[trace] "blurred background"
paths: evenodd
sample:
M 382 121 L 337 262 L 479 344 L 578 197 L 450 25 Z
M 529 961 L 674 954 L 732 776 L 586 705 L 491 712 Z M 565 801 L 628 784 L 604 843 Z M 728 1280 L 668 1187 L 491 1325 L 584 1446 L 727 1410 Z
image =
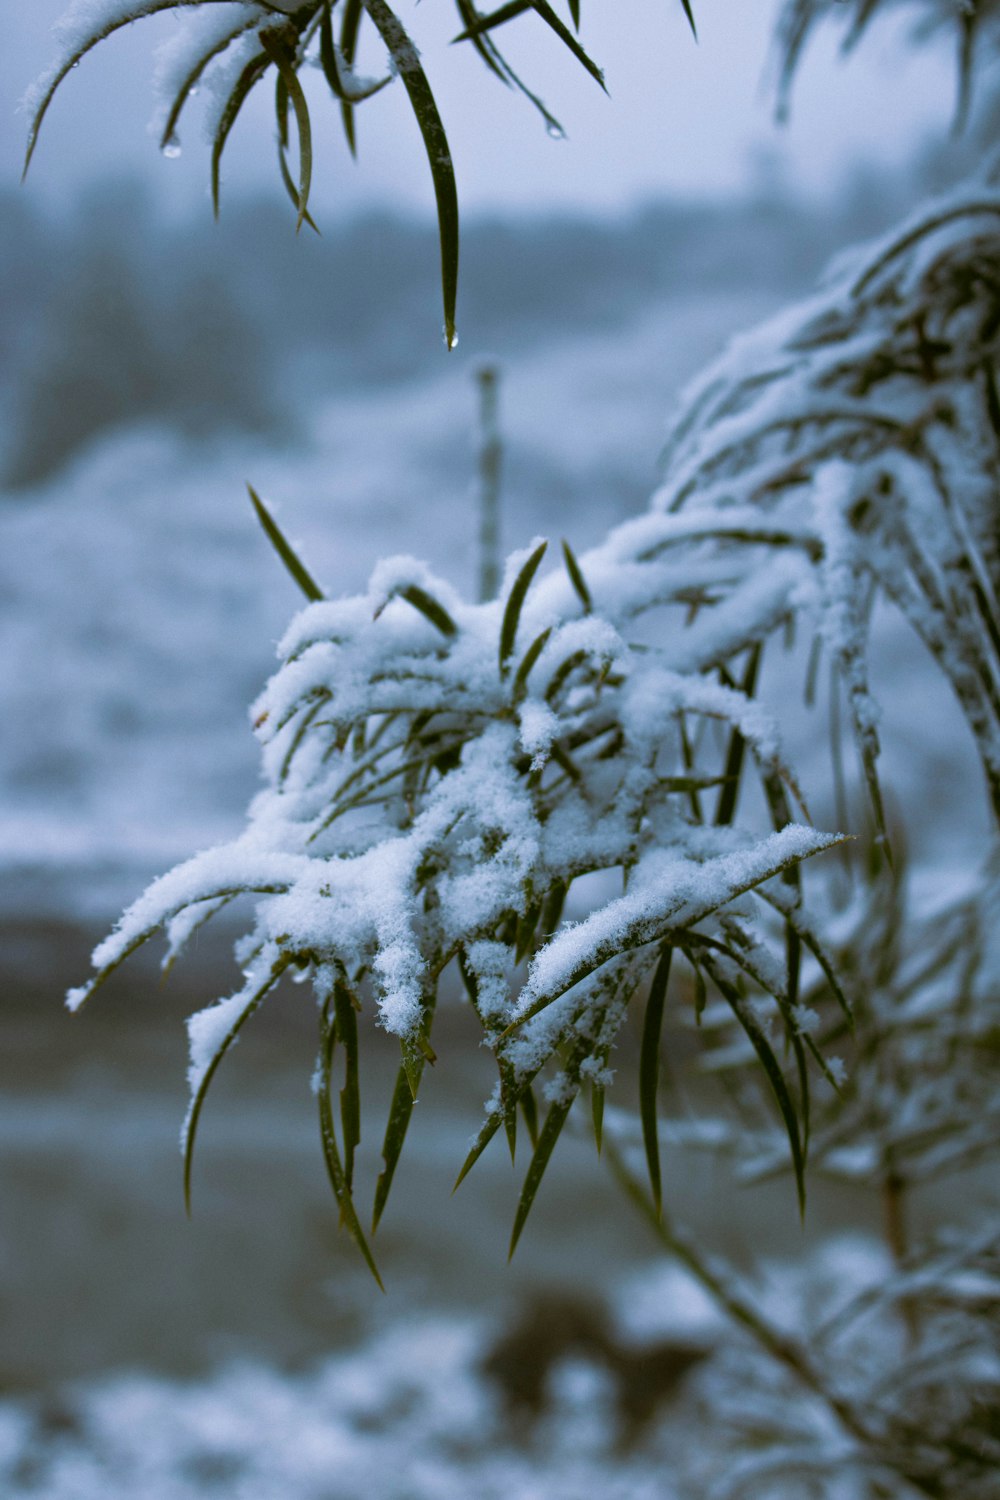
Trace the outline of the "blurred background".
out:
M 272 128 L 263 99 L 241 118 L 228 153 L 220 222 L 207 202 L 208 161 L 194 106 L 180 159 L 163 161 L 145 130 L 153 49 L 177 28 L 173 16 L 145 19 L 86 59 L 54 103 L 26 186 L 17 185 L 26 125 L 17 98 L 51 59 L 61 0 L 0 1 L 0 593 L 3 735 L 0 739 L 0 1070 L 0 1472 L 4 1494 L 64 1497 L 454 1495 L 576 1496 L 600 1471 L 600 1401 L 585 1372 L 550 1394 L 565 1419 L 502 1451 L 488 1440 L 499 1409 L 479 1363 L 553 1289 L 583 1309 L 607 1304 L 608 1339 L 715 1338 L 712 1315 L 629 1221 L 589 1142 L 565 1141 L 512 1268 L 504 1253 L 519 1180 L 496 1147 L 451 1200 L 450 1187 L 493 1080 L 457 1008 L 442 1020 L 442 1063 L 428 1079 L 381 1239 L 384 1299 L 338 1230 L 314 1132 L 311 1001 L 292 989 L 273 1002 L 221 1073 L 204 1117 L 192 1223 L 184 1219 L 176 1138 L 186 1106 L 184 1017 L 233 985 L 228 933 L 206 936 L 165 984 L 152 958 L 137 960 L 81 1018 L 66 1017 L 61 994 L 86 974 L 89 950 L 125 904 L 170 863 L 237 832 L 258 773 L 247 715 L 297 597 L 253 520 L 243 482 L 262 492 L 328 592 L 360 589 L 380 555 L 414 552 L 471 592 L 476 575 L 477 367 L 488 357 L 501 371 L 504 550 L 542 534 L 585 547 L 646 503 L 674 395 L 732 334 L 808 289 L 833 250 L 876 233 L 977 159 L 977 134 L 949 142 L 953 59 L 933 47 L 908 52 L 891 27 L 847 65 L 821 45 L 805 64 L 788 126 L 774 126 L 768 50 L 772 6 L 701 5 L 696 48 L 678 5 L 587 6 L 585 41 L 607 70 L 611 102 L 553 46 L 521 64 L 568 129 L 560 142 L 459 49 L 441 48 L 452 9 L 425 4 L 413 20 L 455 149 L 464 216 L 457 352 L 441 348 L 436 236 L 419 143 L 393 88 L 360 111 L 360 164 L 350 163 L 332 106 L 323 105 L 314 215 L 323 234 L 299 234 L 272 164 Z M 707 1158 L 677 1156 L 670 1167 L 673 1202 L 738 1260 L 762 1245 L 769 1219 L 800 1239 L 787 1183 L 735 1213 Z M 942 776 L 969 778 L 972 840 L 979 786 L 968 749 L 942 728 L 900 770 L 924 784 L 930 820 Z M 375 1038 L 366 1149 L 373 1170 L 395 1059 Z M 634 1455 L 605 1474 L 609 1495 L 665 1494 L 649 1456 Z M 865 1216 L 831 1192 L 814 1201 L 806 1236 Z

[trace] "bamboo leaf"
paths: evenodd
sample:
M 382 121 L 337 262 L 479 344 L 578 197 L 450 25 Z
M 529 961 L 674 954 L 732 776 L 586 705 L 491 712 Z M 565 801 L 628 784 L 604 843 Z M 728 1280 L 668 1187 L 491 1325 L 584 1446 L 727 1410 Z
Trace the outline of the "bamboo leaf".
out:
M 210 1086 L 220 1063 L 235 1041 L 243 1026 L 278 982 L 291 960 L 287 957 L 281 957 L 273 965 L 267 977 L 250 995 L 217 1049 L 203 1075 L 193 1096 L 183 1135 L 183 1187 L 186 1212 L 191 1215 L 191 1182 L 195 1142 L 202 1108 Z
M 509 1247 L 509 1258 L 512 1258 L 524 1227 L 554 1148 L 574 1102 L 578 1091 L 578 1082 L 570 1099 L 550 1105 L 526 1175 L 516 1214 Z
M 297 233 L 301 228 L 306 216 L 311 183 L 312 167 L 312 144 L 311 125 L 308 105 L 295 69 L 275 33 L 266 30 L 259 33 L 259 40 L 268 58 L 277 70 L 291 101 L 295 114 L 299 140 L 299 168 Z
M 459 228 L 458 205 L 453 165 L 446 134 L 430 87 L 415 48 L 400 21 L 384 0 L 363 0 L 364 6 L 387 48 L 407 92 L 423 139 L 431 171 L 436 200 L 441 250 L 441 267 L 445 344 L 450 351 L 457 343 L 455 320 L 459 250 Z
M 227 140 L 244 102 L 254 87 L 265 74 L 269 60 L 264 52 L 249 61 L 243 70 L 228 97 L 218 122 L 212 144 L 211 163 L 211 188 L 213 211 L 218 218 L 220 205 L 221 161 Z
M 344 1164 L 346 1181 L 349 1191 L 352 1187 L 354 1155 L 361 1138 L 359 1074 L 359 1057 L 356 1002 L 347 986 L 341 981 L 336 984 L 334 993 L 335 1005 L 336 1035 L 345 1051 L 345 1083 L 340 1092 L 341 1125 L 344 1142 Z
M 333 36 L 332 19 L 332 6 L 328 0 L 322 11 L 320 22 L 320 61 L 324 76 L 334 96 L 343 103 L 352 104 L 362 102 L 378 93 L 392 81 L 391 73 L 362 88 L 350 88 L 345 85 L 340 73 Z
M 321 1016 L 321 1037 L 319 1105 L 321 1142 L 329 1179 L 340 1211 L 341 1221 L 357 1245 L 367 1266 L 381 1290 L 385 1289 L 371 1251 L 357 1215 L 349 1185 L 341 1160 L 335 1133 L 331 1095 L 332 1056 L 335 1043 L 335 1029 Z
M 512 691 L 512 698 L 515 703 L 520 702 L 526 694 L 528 681 L 530 673 L 546 644 L 552 632 L 552 627 L 546 627 L 535 640 L 527 650 L 516 671 Z
M 28 142 L 21 180 L 27 175 L 33 156 L 41 126 L 53 99 L 60 86 L 67 76 L 98 43 L 130 24 L 136 19 L 176 8 L 178 0 L 143 0 L 141 8 L 137 7 L 138 14 L 127 15 L 112 19 L 99 26 L 66 56 L 45 89 L 32 117 L 28 135 Z
M 405 1069 L 401 1066 L 397 1074 L 391 1102 L 382 1149 L 384 1167 L 377 1180 L 373 1207 L 372 1232 L 376 1230 L 387 1202 L 395 1170 L 402 1150 L 413 1109 L 414 1098 Z
M 567 540 L 563 538 L 562 543 L 563 555 L 568 574 L 573 587 L 581 601 L 585 615 L 592 611 L 592 602 L 590 594 L 578 562 Z
M 175 140 L 177 128 L 183 109 L 195 90 L 206 68 L 215 58 L 225 52 L 232 43 L 256 24 L 256 18 L 240 23 L 227 33 L 199 59 L 186 75 L 177 91 L 165 121 L 160 137 L 160 148 L 165 151 Z
M 605 88 L 603 73 L 591 59 L 573 34 L 564 24 L 546 0 L 512 0 L 487 15 L 481 17 L 453 39 L 455 43 L 472 39 L 496 28 L 523 14 L 529 9 L 534 10 L 556 34 L 604 90 Z
M 411 584 L 399 591 L 400 596 L 420 612 L 443 634 L 448 637 L 456 635 L 458 627 L 448 612 L 433 596 L 417 585 Z
M 502 677 L 506 675 L 510 658 L 514 650 L 520 617 L 528 590 L 547 548 L 547 541 L 542 541 L 533 551 L 521 569 L 511 589 L 503 616 L 499 642 L 499 668 Z
M 324 595 L 279 528 L 263 501 L 248 482 L 247 489 L 259 521 L 274 549 L 295 582 L 307 599 L 314 602 L 323 600 Z
M 345 0 L 340 37 L 340 53 L 345 64 L 350 68 L 353 64 L 356 52 L 359 27 L 364 10 L 363 0 Z M 342 121 L 351 154 L 356 158 L 357 150 L 354 106 L 350 100 L 343 100 L 341 107 Z
M 645 1011 L 640 1053 L 639 1072 L 640 1114 L 649 1180 L 657 1215 L 662 1214 L 662 1192 L 657 1123 L 657 1095 L 660 1067 L 659 1049 L 673 950 L 672 946 L 665 946 L 655 970 Z
M 606 93 L 606 87 L 603 74 L 599 67 L 594 63 L 573 34 L 565 25 L 546 0 L 530 0 L 531 7 L 556 34 Z
M 519 1098 L 519 1102 L 528 1130 L 531 1143 L 533 1149 L 537 1147 L 539 1134 L 537 1104 L 530 1081 L 523 1086 Z
M 471 21 L 465 30 L 453 38 L 453 43 L 475 39 L 521 15 L 531 8 L 531 0 L 508 0 L 508 3 L 485 15 L 480 15 Z
M 603 1144 L 603 1126 L 605 1106 L 605 1089 L 602 1084 L 594 1083 L 591 1090 L 592 1121 L 597 1152 L 600 1157 Z
M 733 822 L 738 800 L 740 783 L 745 756 L 746 742 L 741 732 L 736 727 L 731 731 L 724 773 L 724 780 L 719 797 L 714 821 L 717 826 L 727 826 Z M 750 649 L 744 674 L 740 687 L 747 697 L 752 698 L 755 690 L 762 651 L 762 646 L 758 642 Z
M 460 1170 L 452 1191 L 456 1191 L 475 1163 L 479 1158 L 504 1121 L 503 1111 L 498 1109 L 488 1115 L 484 1121 L 471 1148 Z
M 698 41 L 696 26 L 691 3 L 691 0 L 680 0 L 683 9 L 695 41 Z
M 457 9 L 467 29 L 462 39 L 470 40 L 481 59 L 490 71 L 509 87 L 511 82 L 500 55 L 490 38 L 476 29 L 477 14 L 471 0 L 456 0 Z
M 714 983 L 732 1010 L 756 1052 L 774 1096 L 789 1142 L 800 1214 L 804 1218 L 805 1208 L 805 1158 L 796 1109 L 782 1071 L 765 1033 L 750 1004 L 720 974 L 717 967 L 707 957 L 702 960 Z

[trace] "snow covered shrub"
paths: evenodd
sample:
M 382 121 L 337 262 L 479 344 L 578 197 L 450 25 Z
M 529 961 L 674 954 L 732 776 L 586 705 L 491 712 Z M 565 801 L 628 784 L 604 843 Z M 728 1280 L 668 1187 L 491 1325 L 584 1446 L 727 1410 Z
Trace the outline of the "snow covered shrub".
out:
M 766 1072 L 785 1125 L 802 1195 L 808 1107 L 807 1059 L 837 1083 L 802 1022 L 796 999 L 802 945 L 827 975 L 833 971 L 800 909 L 796 865 L 839 840 L 788 818 L 794 783 L 780 756 L 776 727 L 742 688 L 715 680 L 715 667 L 745 649 L 747 614 L 706 609 L 653 645 L 636 640 L 637 623 L 654 610 L 689 611 L 692 599 L 727 575 L 712 556 L 695 566 L 675 544 L 691 532 L 686 518 L 652 516 L 620 530 L 606 546 L 535 581 L 547 544 L 539 543 L 510 559 L 500 601 L 471 607 L 411 558 L 380 564 L 365 596 L 335 603 L 316 598 L 294 621 L 281 646 L 282 666 L 253 709 L 268 778 L 241 839 L 192 860 L 153 885 L 96 953 L 97 977 L 70 999 L 75 1008 L 138 946 L 165 926 L 173 956 L 198 924 L 242 893 L 257 896 L 253 926 L 239 949 L 246 981 L 235 995 L 191 1020 L 193 1103 L 187 1131 L 188 1163 L 202 1101 L 216 1067 L 243 1025 L 289 967 L 310 974 L 319 1004 L 321 1043 L 316 1081 L 324 1151 L 345 1221 L 370 1257 L 351 1194 L 359 1073 L 357 1015 L 369 990 L 382 1025 L 401 1039 L 402 1059 L 373 1216 L 381 1214 L 426 1059 L 439 978 L 455 961 L 499 1071 L 498 1087 L 463 1173 L 502 1126 L 513 1146 L 519 1105 L 535 1142 L 513 1233 L 515 1243 L 560 1130 L 580 1089 L 591 1088 L 599 1121 L 611 1052 L 630 1001 L 647 981 L 643 1102 L 654 1191 L 659 1194 L 655 1115 L 657 1058 L 667 980 L 675 951 L 723 994 Z M 775 832 L 756 837 L 732 825 L 745 754 L 753 757 L 773 811 Z M 799 1077 L 789 1081 L 746 982 L 772 998 Z M 347 1082 L 339 1147 L 330 1092 L 335 1044 L 345 1051 Z M 572 905 L 578 881 L 604 875 L 582 910 Z M 708 719 L 727 727 L 722 744 L 701 733 Z M 540 1084 L 549 1109 L 537 1123 L 534 1084 Z M 757 608 L 769 620 L 772 590 L 765 590 Z M 318 592 L 300 563 L 293 563 L 303 587 Z
M 879 829 L 885 831 L 877 773 L 878 713 L 869 690 L 867 654 L 872 607 L 879 592 L 903 613 L 952 687 L 975 739 L 995 814 L 1000 818 L 1000 544 L 996 498 L 1000 413 L 996 369 L 1000 324 L 1000 195 L 990 180 L 965 186 L 866 250 L 843 256 L 817 295 L 732 345 L 691 389 L 666 441 L 664 479 L 653 508 L 699 520 L 710 548 L 731 537 L 730 553 L 748 588 L 765 579 L 774 589 L 772 628 L 805 603 L 819 604 L 817 642 L 832 652 L 846 691 Z

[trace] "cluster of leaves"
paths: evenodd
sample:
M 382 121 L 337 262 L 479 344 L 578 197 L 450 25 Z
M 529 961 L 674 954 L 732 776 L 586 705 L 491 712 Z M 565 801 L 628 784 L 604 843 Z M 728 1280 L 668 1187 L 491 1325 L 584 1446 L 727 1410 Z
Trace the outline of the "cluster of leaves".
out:
M 995 505 L 1000 469 L 1000 403 L 996 371 L 1000 348 L 1000 197 L 986 180 L 937 203 L 884 240 L 842 259 L 817 294 L 734 344 L 689 390 L 668 439 L 656 509 L 701 520 L 711 548 L 726 547 L 745 577 L 773 581 L 785 560 L 787 586 L 771 625 L 780 623 L 784 609 L 818 612 L 817 648 L 828 648 L 844 683 L 878 828 L 885 833 L 878 776 L 878 710 L 870 692 L 868 662 L 872 608 L 879 594 L 899 608 L 950 683 L 977 745 L 994 810 L 1000 818 L 1000 547 Z M 801 588 L 801 568 L 812 573 L 813 587 Z
M 802 989 L 801 1004 L 809 1009 L 815 1037 L 824 1052 L 851 1044 L 852 1068 L 842 1087 L 816 1106 L 810 1143 L 812 1169 L 837 1179 L 876 1186 L 884 1197 L 890 1237 L 901 1254 L 905 1248 L 904 1203 L 910 1189 L 966 1169 L 1000 1145 L 1000 1093 L 997 1088 L 1000 1030 L 996 1020 L 994 985 L 1000 957 L 997 946 L 997 904 L 1000 894 L 996 868 L 988 867 L 971 892 L 920 918 L 907 911 L 902 874 L 875 861 L 866 879 L 858 881 L 850 907 L 824 919 L 812 914 L 812 925 L 823 932 L 836 972 L 855 998 L 850 1038 L 819 985 Z M 756 1181 L 785 1168 L 782 1153 L 751 1092 L 735 1089 L 741 1112 L 738 1128 L 713 1126 L 710 1145 L 732 1152 L 745 1180 Z M 701 1020 L 707 1065 L 732 1081 L 746 1068 L 726 1019 L 718 1010 Z M 680 1133 L 697 1145 L 698 1126 Z
M 283 664 L 255 707 L 269 786 L 255 799 L 247 832 L 232 845 L 200 855 L 154 884 L 95 953 L 96 979 L 70 998 L 74 1008 L 133 950 L 165 926 L 172 958 L 198 924 L 243 893 L 256 896 L 253 924 L 238 950 L 246 981 L 237 994 L 193 1018 L 188 1166 L 200 1109 L 215 1070 L 245 1022 L 289 968 L 310 976 L 319 1002 L 321 1041 L 317 1082 L 323 1147 L 344 1221 L 375 1269 L 351 1192 L 359 1116 L 358 1014 L 371 996 L 383 1025 L 399 1037 L 403 1058 L 387 1126 L 373 1219 L 382 1212 L 425 1065 L 439 981 L 454 963 L 498 1065 L 498 1087 L 461 1176 L 501 1129 L 514 1149 L 520 1112 L 533 1150 L 513 1229 L 516 1244 L 557 1138 L 579 1093 L 590 1089 L 598 1143 L 612 1048 L 633 998 L 644 1004 L 640 1102 L 652 1194 L 660 1200 L 657 1107 L 660 1037 L 671 961 L 681 954 L 693 978 L 698 1010 L 711 989 L 730 1008 L 762 1068 L 787 1133 L 800 1199 L 804 1192 L 811 1067 L 836 1088 L 840 1075 L 800 1024 L 799 977 L 824 975 L 848 1021 L 849 1011 L 821 945 L 802 913 L 798 864 L 839 840 L 789 819 L 795 784 L 780 755 L 775 726 L 752 699 L 761 648 L 744 649 L 745 618 L 728 638 L 714 612 L 691 607 L 721 575 L 711 560 L 699 571 L 664 544 L 691 530 L 686 518 L 644 517 L 580 560 L 564 545 L 563 567 L 540 577 L 544 542 L 509 560 L 501 601 L 470 607 L 411 558 L 383 562 L 363 597 L 328 603 L 257 497 L 259 518 L 310 602 L 281 643 Z M 757 837 L 736 827 L 737 792 L 753 765 L 775 830 Z M 337 1045 L 346 1063 L 338 1144 L 330 1088 Z M 639 624 L 658 609 L 675 621 L 658 646 L 640 639 Z M 760 1010 L 770 996 L 783 1046 Z
M 184 31 L 164 48 L 159 77 L 165 105 L 159 129 L 162 150 L 173 155 L 179 148 L 177 131 L 184 108 L 200 87 L 207 87 L 217 102 L 211 126 L 211 177 L 213 201 L 218 212 L 222 156 L 231 132 L 250 93 L 270 74 L 274 80 L 279 172 L 301 225 L 316 227 L 309 214 L 313 153 L 310 108 L 299 75 L 303 67 L 317 65 L 340 111 L 350 153 L 356 154 L 356 110 L 398 76 L 403 83 L 425 148 L 433 183 L 440 236 L 445 343 L 454 347 L 459 254 L 459 214 L 454 168 L 445 128 L 416 46 L 387 0 L 341 0 L 279 0 L 77 0 L 61 24 L 61 57 L 28 98 L 31 120 L 25 171 L 30 163 L 44 116 L 64 78 L 96 44 L 137 19 L 162 12 L 196 11 Z M 471 0 L 454 0 L 460 30 L 454 41 L 468 43 L 493 77 L 524 95 L 540 113 L 551 135 L 562 136 L 562 126 L 507 61 L 493 33 L 528 12 L 543 22 L 603 89 L 603 73 L 580 43 L 581 0 L 568 0 L 569 26 L 546 0 L 513 0 L 484 15 Z M 367 18 L 388 53 L 388 72 L 376 79 L 359 78 L 354 70 L 362 25 Z M 294 175 L 288 161 L 293 116 L 297 135 L 298 167 Z M 680 0 L 693 32 L 694 21 L 690 0 Z
M 1000 1363 L 997 1358 L 1000 1263 L 995 1233 L 945 1237 L 908 1259 L 896 1274 L 883 1277 L 845 1301 L 833 1287 L 808 1321 L 808 1371 L 823 1372 L 811 1393 L 780 1362 L 746 1354 L 720 1383 L 732 1460 L 724 1479 L 713 1484 L 713 1494 L 723 1500 L 766 1493 L 775 1499 L 806 1494 L 825 1500 L 848 1493 L 860 1500 L 876 1500 L 889 1494 L 925 1495 L 936 1500 L 988 1500 L 994 1493 L 1000 1453 Z M 831 1393 L 839 1422 L 831 1429 L 829 1404 L 820 1393 Z

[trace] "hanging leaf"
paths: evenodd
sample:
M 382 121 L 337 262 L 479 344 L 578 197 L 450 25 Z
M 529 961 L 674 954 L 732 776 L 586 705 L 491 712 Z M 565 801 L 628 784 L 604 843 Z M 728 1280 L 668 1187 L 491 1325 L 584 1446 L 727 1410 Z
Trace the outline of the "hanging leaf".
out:
M 252 1016 L 275 986 L 291 962 L 290 958 L 281 957 L 272 966 L 266 978 L 250 994 L 217 1048 L 208 1066 L 204 1071 L 193 1096 L 183 1135 L 183 1188 L 186 1211 L 191 1213 L 191 1183 L 194 1149 L 200 1116 L 205 1099 L 219 1065 L 237 1038 L 244 1024 Z
M 446 134 L 429 84 L 419 60 L 419 54 L 398 18 L 384 0 L 363 0 L 364 6 L 388 50 L 409 97 L 424 143 L 431 171 L 436 201 L 441 250 L 441 266 L 445 343 L 449 350 L 455 347 L 457 340 L 455 321 L 459 250 L 459 224 L 457 195 L 453 165 Z
M 640 1053 L 639 1074 L 640 1117 L 650 1185 L 657 1214 L 662 1213 L 662 1192 L 658 1135 L 657 1095 L 660 1069 L 660 1044 L 673 950 L 672 946 L 666 946 L 654 972 L 645 1012 Z
M 296 72 L 276 32 L 264 30 L 258 33 L 260 42 L 268 58 L 275 67 L 291 101 L 295 113 L 299 142 L 298 217 L 296 227 L 297 233 L 301 228 L 307 213 L 312 171 L 312 148 L 311 125 L 308 105 Z
M 381 1277 L 356 1212 L 348 1180 L 344 1170 L 336 1140 L 331 1094 L 332 1057 L 335 1044 L 335 1030 L 326 1017 L 321 1015 L 321 1038 L 319 1076 L 319 1106 L 321 1142 L 329 1179 L 339 1208 L 342 1223 L 356 1243 L 368 1268 L 381 1290 L 385 1290 Z

